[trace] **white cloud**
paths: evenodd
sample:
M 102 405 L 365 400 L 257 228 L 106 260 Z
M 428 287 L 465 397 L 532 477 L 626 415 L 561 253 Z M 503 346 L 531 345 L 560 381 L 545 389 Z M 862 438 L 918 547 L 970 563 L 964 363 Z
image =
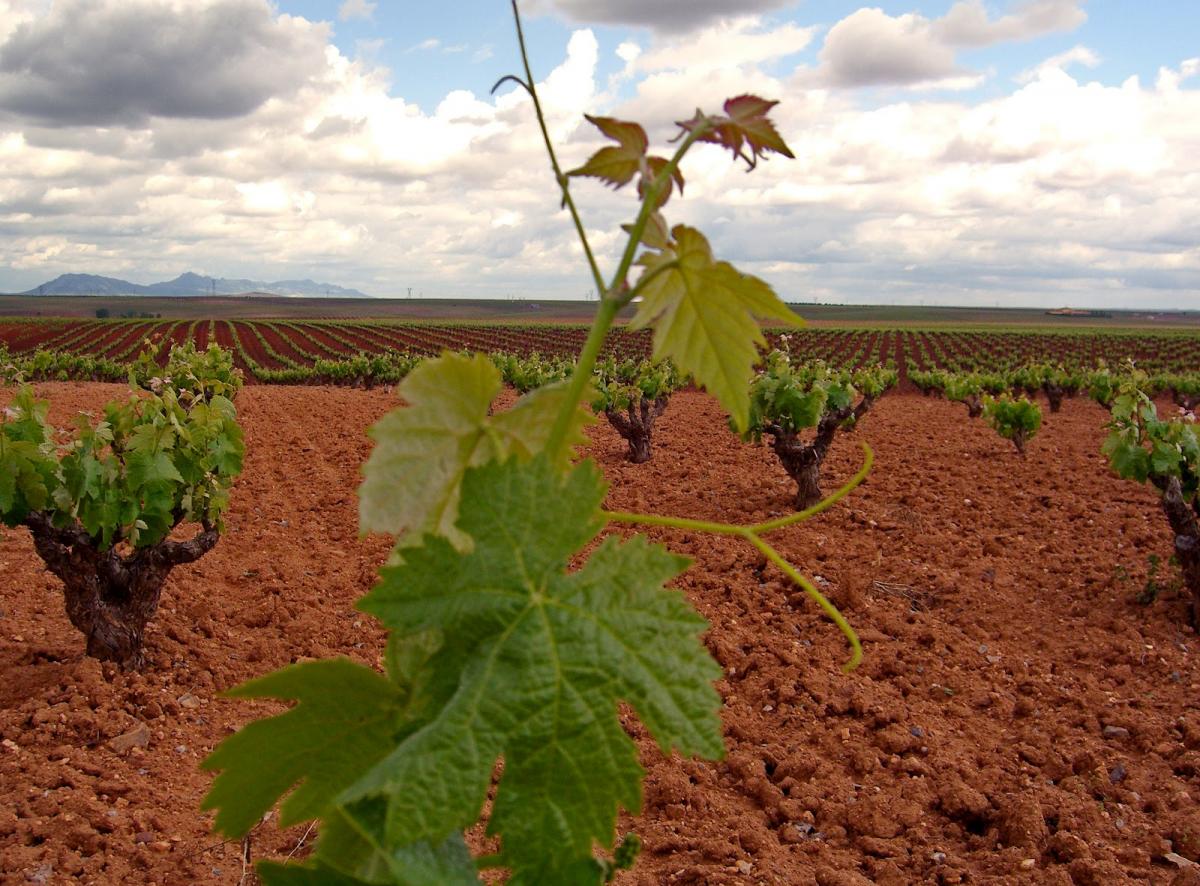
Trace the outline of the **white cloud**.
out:
M 1018 74 L 1015 80 L 1020 83 L 1027 83 L 1037 79 L 1045 73 L 1057 70 L 1061 71 L 1074 64 L 1078 64 L 1088 68 L 1093 68 L 1099 65 L 1101 60 L 1098 54 L 1084 46 L 1078 45 L 1068 50 L 1050 57 L 1037 65 Z
M 937 41 L 927 20 L 915 13 L 892 17 L 877 8 L 862 8 L 834 25 L 828 33 L 820 54 L 820 80 L 831 85 L 850 87 L 884 84 L 898 85 L 935 81 L 962 76 L 966 73 L 956 65 L 953 48 Z
M 0 47 L 0 111 L 54 125 L 138 125 L 148 117 L 225 118 L 248 114 L 271 97 L 285 96 L 301 88 L 310 72 L 320 64 L 329 35 L 326 28 L 295 17 L 274 14 L 265 0 L 59 0 L 44 14 L 28 20 L 9 33 Z
M 936 36 L 950 45 L 977 47 L 1003 42 L 1024 40 L 1049 33 L 1074 30 L 1085 22 L 1088 17 L 1081 7 L 1085 0 L 1029 0 L 1016 4 L 1013 12 L 996 19 L 990 18 L 982 0 L 960 0 L 940 19 L 933 23 L 932 28 Z
M 620 103 L 596 75 L 600 44 L 590 31 L 577 31 L 538 89 L 565 169 L 578 165 L 601 141 L 581 112 L 607 113 L 646 121 L 660 151 L 671 122 L 745 91 L 783 100 L 773 113 L 797 160 L 773 159 L 748 176 L 715 146 L 701 146 L 685 161 L 686 196 L 667 205 L 668 220 L 701 226 L 720 256 L 767 278 L 789 299 L 1060 302 L 1189 304 L 1200 289 L 1200 230 L 1193 211 L 1200 193 L 1199 60 L 1170 65 L 1151 86 L 1132 79 L 1119 87 L 1078 81 L 1062 68 L 1076 58 L 1041 66 L 1037 78 L 985 100 L 892 100 L 880 107 L 861 107 L 849 92 L 797 89 L 784 61 L 805 36 L 795 26 L 748 19 L 698 30 L 687 39 L 644 36 L 622 48 L 620 60 L 637 69 Z M 279 89 L 243 114 L 216 119 L 182 119 L 145 113 L 120 126 L 0 118 L 0 288 L 29 288 L 62 272 L 95 272 L 142 280 L 169 278 L 190 267 L 255 279 L 311 276 L 385 296 L 412 286 L 429 295 L 579 297 L 591 286 L 552 181 L 528 98 L 514 87 L 493 96 L 455 90 L 430 110 L 391 93 L 387 74 L 325 46 L 306 57 L 297 85 Z M 601 261 L 610 268 L 635 202 L 628 188 L 615 194 L 593 181 L 572 185 Z M 719 46 L 720 34 L 746 54 L 710 64 L 693 48 Z
M 840 87 L 893 86 L 962 89 L 978 85 L 982 76 L 957 64 L 956 50 L 1032 38 L 1050 32 L 1071 30 L 1087 20 L 1080 6 L 1083 0 L 1029 0 L 1016 6 L 1014 12 L 991 20 L 981 0 L 960 0 L 940 19 L 930 20 L 915 12 L 894 16 L 877 7 L 863 7 L 830 27 L 820 54 L 820 66 L 808 76 L 810 84 Z
M 788 57 L 804 50 L 811 42 L 815 29 L 787 23 L 768 30 L 763 28 L 759 19 L 752 17 L 741 17 L 725 21 L 684 37 L 657 41 L 653 47 L 637 54 L 636 69 L 645 72 L 686 69 L 693 71 L 729 67 L 748 68 Z
M 614 25 L 628 25 L 648 27 L 662 34 L 677 34 L 691 31 L 735 17 L 753 15 L 793 5 L 797 0 L 738 0 L 734 14 L 730 12 L 731 4 L 724 0 L 594 0 L 532 0 L 523 7 L 529 13 L 534 15 L 555 12 L 575 22 Z
M 343 0 L 339 7 L 338 14 L 339 21 L 347 21 L 355 19 L 372 20 L 376 8 L 378 4 L 369 0 Z

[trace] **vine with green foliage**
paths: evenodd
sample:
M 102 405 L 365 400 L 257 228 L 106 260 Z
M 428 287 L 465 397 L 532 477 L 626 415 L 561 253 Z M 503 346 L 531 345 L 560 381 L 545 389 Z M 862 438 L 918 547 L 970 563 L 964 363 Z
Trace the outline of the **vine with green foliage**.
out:
M 46 567 L 63 582 L 66 610 L 71 623 L 85 635 L 88 654 L 128 669 L 142 666 L 144 627 L 154 615 L 166 577 L 175 566 L 195 561 L 217 544 L 233 478 L 242 470 L 243 442 L 232 399 L 241 383 L 230 354 L 214 346 L 199 354 L 190 346 L 173 348 L 164 373 L 154 361 L 154 352 L 147 352 L 129 372 L 130 386 L 146 389 L 105 407 L 103 418 L 93 424 L 81 414 L 72 435 L 58 432 L 46 422 L 50 404 L 36 398 L 30 385 L 22 384 L 12 405 L 0 415 L 0 520 L 9 527 L 26 526 Z M 199 524 L 200 529 L 190 540 L 171 540 L 172 530 L 184 523 Z
M 698 114 L 680 124 L 681 141 L 670 158 L 649 154 L 646 134 L 637 123 L 588 117 L 613 142 L 570 173 L 562 171 L 547 131 L 514 4 L 525 75 L 507 78 L 531 97 L 556 181 L 602 299 L 573 374 L 522 395 L 507 412 L 489 409 L 502 384 L 500 371 L 483 355 L 446 354 L 415 367 L 397 389 L 407 406 L 385 416 L 372 430 L 375 444 L 360 492 L 361 529 L 394 534 L 397 548 L 373 590 L 358 604 L 389 629 L 383 672 L 345 660 L 304 662 L 238 688 L 231 694 L 297 702 L 283 715 L 252 723 L 222 744 L 204 763 L 219 774 L 204 805 L 217 810 L 216 828 L 229 836 L 243 836 L 281 797 L 280 823 L 321 821 L 315 852 L 303 865 L 259 865 L 268 884 L 477 884 L 480 869 L 506 868 L 510 884 L 601 883 L 632 862 L 638 841 L 629 838 L 612 853 L 618 809 L 639 810 L 642 773 L 635 746 L 616 718 L 618 701 L 630 703 L 663 750 L 715 758 L 724 753 L 714 681 L 721 672 L 699 639 L 707 624 L 678 591 L 664 587 L 688 562 L 641 537 L 604 539 L 574 570 L 567 569 L 610 523 L 651 524 L 741 536 L 815 598 L 846 632 L 859 659 L 858 641 L 837 612 L 763 537 L 823 510 L 860 482 L 871 462 L 839 493 L 806 512 L 748 527 L 601 510 L 606 485 L 592 462 L 573 465 L 575 447 L 584 441 L 596 359 L 617 311 L 639 298 L 634 326 L 653 329 L 654 359 L 669 360 L 718 397 L 740 430 L 749 426 L 748 387 L 762 336 L 757 319 L 799 323 L 766 283 L 714 258 L 706 237 L 686 224 L 669 228 L 660 211 L 684 181 L 679 162 L 698 141 L 721 145 L 752 168 L 766 152 L 792 156 L 767 115 L 775 103 L 744 95 L 726 102 L 723 115 Z M 607 281 L 601 274 L 568 184 L 576 176 L 591 176 L 617 188 L 635 180 L 641 203 L 619 263 Z M 482 815 L 502 759 L 486 829 L 498 839 L 498 854 L 472 859 L 462 836 Z
M 1149 380 L 1145 373 L 1131 367 L 1119 385 L 1111 407 L 1111 420 L 1108 424 L 1109 434 L 1102 447 L 1113 471 L 1123 478 L 1153 485 L 1160 493 L 1163 512 L 1174 535 L 1174 550 L 1186 587 L 1192 598 L 1191 620 L 1194 626 L 1200 627 L 1200 441 L 1194 415 L 1187 413 L 1171 419 L 1160 419 L 1154 402 L 1143 388 Z
M 760 442 L 764 435 L 770 436 L 772 449 L 797 487 L 796 507 L 802 509 L 821 501 L 820 470 L 838 432 L 854 429 L 879 397 L 897 384 L 896 371 L 877 366 L 856 370 L 835 370 L 822 361 L 796 364 L 784 351 L 775 350 L 766 356 L 765 366 L 750 385 L 749 421 L 740 428 L 730 420 L 745 441 Z M 810 439 L 803 434 L 808 428 L 815 431 Z
M 594 383 L 596 392 L 591 406 L 597 414 L 602 414 L 628 445 L 627 459 L 634 464 L 646 463 L 652 457 L 653 426 L 665 411 L 672 393 L 684 385 L 685 379 L 670 362 L 655 362 L 628 358 L 623 361 L 610 357 L 596 365 Z
M 998 397 L 985 395 L 981 412 L 985 421 L 1002 437 L 1012 442 L 1018 454 L 1024 455 L 1028 442 L 1036 435 L 1042 424 L 1042 411 L 1038 404 L 1025 397 L 1014 397 L 1004 394 Z

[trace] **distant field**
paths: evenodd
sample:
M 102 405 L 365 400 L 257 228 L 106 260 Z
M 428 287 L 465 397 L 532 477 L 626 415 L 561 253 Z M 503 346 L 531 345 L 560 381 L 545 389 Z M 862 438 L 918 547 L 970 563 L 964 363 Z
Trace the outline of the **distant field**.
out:
M 589 322 L 597 303 L 577 301 L 429 300 L 417 299 L 318 299 L 275 297 L 18 296 L 0 294 L 0 317 L 95 317 L 97 310 L 106 309 L 113 318 L 127 313 L 160 315 L 165 319 L 373 319 L 440 321 L 582 323 Z M 1176 328 L 1200 330 L 1200 311 L 1172 312 L 1120 311 L 1106 317 L 1055 317 L 1036 309 L 941 307 L 822 305 L 792 305 L 813 326 L 868 327 L 961 327 L 994 326 L 1054 328 L 1098 327 L 1103 328 Z

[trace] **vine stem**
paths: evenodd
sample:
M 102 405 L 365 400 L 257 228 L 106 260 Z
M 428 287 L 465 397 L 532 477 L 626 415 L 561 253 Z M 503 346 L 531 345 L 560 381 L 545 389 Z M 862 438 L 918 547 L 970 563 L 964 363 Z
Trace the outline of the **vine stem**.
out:
M 675 174 L 688 150 L 713 127 L 706 118 L 691 128 L 672 156 L 643 192 L 639 212 L 629 231 L 627 243 L 610 284 L 606 287 L 569 188 L 569 182 L 558 161 L 541 106 L 528 57 L 517 0 L 511 1 L 526 80 L 522 84 L 532 98 L 538 122 L 564 204 L 568 209 L 601 297 L 598 309 L 567 389 L 565 401 L 558 413 L 546 443 L 546 450 L 552 457 L 558 455 L 564 444 L 572 417 L 584 397 L 605 339 L 619 311 L 633 300 L 653 278 L 675 264 L 662 267 L 641 279 L 635 287 L 627 287 L 626 280 L 651 215 L 657 207 L 662 190 Z M 748 541 L 815 600 L 846 637 L 852 647 L 852 657 L 843 670 L 852 670 L 860 663 L 862 656 L 861 644 L 853 629 L 833 604 L 770 545 L 760 535 L 806 520 L 826 509 L 846 495 L 864 479 L 873 461 L 873 453 L 864 442 L 865 464 L 850 482 L 816 505 L 791 515 L 751 526 L 740 526 L 677 518 L 615 512 L 602 512 L 609 522 L 637 523 L 739 536 Z
M 569 189 L 568 178 L 561 170 L 536 89 L 526 47 L 521 19 L 516 0 L 511 0 L 518 38 L 519 47 L 526 78 L 524 85 L 532 100 L 538 122 L 557 183 L 561 191 L 563 204 L 568 208 L 590 268 L 598 293 L 604 293 L 604 280 L 591 248 L 579 213 Z
M 853 671 L 862 661 L 862 645 L 856 633 L 835 605 L 771 546 L 761 535 L 802 522 L 824 511 L 843 498 L 864 481 L 874 463 L 874 454 L 869 445 L 863 442 L 864 461 L 858 472 L 847 483 L 815 505 L 801 511 L 773 520 L 751 525 L 740 525 L 659 515 L 624 512 L 603 511 L 602 515 L 610 522 L 665 527 L 741 537 L 754 546 L 818 604 L 846 638 L 851 648 L 851 659 L 842 667 L 845 672 Z
M 557 415 L 546 444 L 546 450 L 553 457 L 558 455 L 565 441 L 571 418 L 583 398 L 605 339 L 619 311 L 628 304 L 657 273 L 648 276 L 633 288 L 626 288 L 625 282 L 647 224 L 660 195 L 678 169 L 680 163 L 690 147 L 712 127 L 706 120 L 692 129 L 643 194 L 640 210 L 631 228 L 624 252 L 610 284 L 606 287 L 592 256 L 583 226 L 570 196 L 568 184 L 557 162 L 543 118 L 526 54 L 518 14 L 517 25 L 522 55 L 528 78 L 527 89 L 532 97 L 552 164 L 567 204 L 575 221 L 577 233 L 590 262 L 601 293 L 600 304 L 572 376 L 565 402 Z M 516 0 L 511 1 L 516 15 Z

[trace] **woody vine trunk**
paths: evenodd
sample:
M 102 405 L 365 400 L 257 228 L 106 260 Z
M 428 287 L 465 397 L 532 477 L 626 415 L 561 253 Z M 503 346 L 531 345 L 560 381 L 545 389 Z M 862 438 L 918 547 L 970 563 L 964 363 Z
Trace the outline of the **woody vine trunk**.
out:
M 1026 445 L 1028 441 L 1027 434 L 1024 429 L 1016 429 L 1011 438 L 1018 454 L 1023 457 L 1026 451 Z
M 115 662 L 124 670 L 138 669 L 144 664 L 143 643 L 145 627 L 156 611 L 163 586 L 171 570 L 178 565 L 194 562 L 214 547 L 219 537 L 217 530 L 208 525 L 188 542 L 163 541 L 122 556 L 114 546 L 102 551 L 96 542 L 79 524 L 63 528 L 55 527 L 43 513 L 32 513 L 24 521 L 32 535 L 35 548 L 49 570 L 63 582 L 66 613 L 72 624 L 86 636 L 86 654 L 102 660 Z
M 1200 394 L 1190 394 L 1177 390 L 1173 392 L 1173 400 L 1177 405 L 1190 412 L 1196 410 L 1200 405 Z
M 1064 386 L 1051 382 L 1047 382 L 1043 384 L 1043 389 L 1046 395 L 1052 413 L 1058 413 L 1061 408 L 1063 400 L 1066 394 L 1066 390 Z
M 1190 505 L 1184 498 L 1179 477 L 1171 477 L 1154 481 L 1162 493 L 1162 506 L 1172 531 L 1175 533 L 1174 548 L 1182 573 L 1184 584 L 1192 596 L 1192 625 L 1200 628 L 1200 497 L 1195 498 Z
M 810 442 L 804 442 L 796 431 L 787 430 L 776 424 L 768 425 L 764 430 L 773 437 L 772 447 L 788 475 L 796 483 L 797 491 L 795 503 L 798 510 L 804 510 L 821 501 L 824 496 L 820 488 L 820 469 L 839 428 L 849 419 L 859 420 L 871 407 L 875 398 L 865 396 L 856 407 L 847 407 L 825 414 L 818 424 L 815 436 Z
M 636 465 L 650 461 L 653 428 L 655 421 L 665 411 L 669 397 L 661 396 L 653 400 L 643 397 L 636 403 L 631 401 L 624 413 L 618 409 L 610 408 L 605 410 L 606 419 L 628 443 L 628 460 Z

